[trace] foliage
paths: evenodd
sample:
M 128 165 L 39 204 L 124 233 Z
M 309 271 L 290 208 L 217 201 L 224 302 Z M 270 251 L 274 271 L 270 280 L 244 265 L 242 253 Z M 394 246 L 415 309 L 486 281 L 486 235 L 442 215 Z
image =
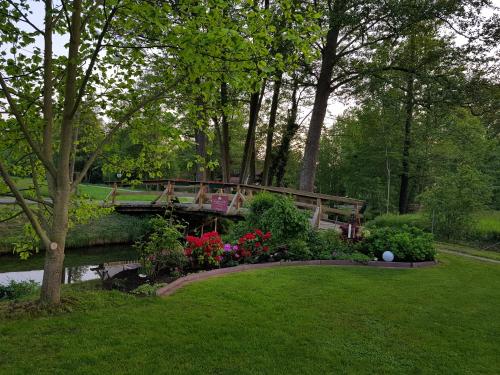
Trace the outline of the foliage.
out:
M 156 296 L 156 293 L 158 289 L 166 285 L 165 283 L 161 283 L 153 284 L 146 283 L 141 285 L 135 289 L 131 291 L 131 293 L 140 296 Z
M 374 228 L 387 227 L 400 228 L 404 226 L 411 226 L 419 228 L 425 231 L 431 231 L 431 224 L 427 217 L 419 212 L 414 214 L 406 214 L 402 215 L 396 214 L 386 214 L 378 216 L 372 220 L 368 221 L 365 227 L 369 229 Z
M 235 255 L 238 255 L 237 259 L 241 262 L 247 262 L 245 261 L 255 262 L 264 260 L 269 258 L 269 253 L 270 249 L 268 243 L 272 237 L 271 232 L 263 233 L 260 229 L 256 229 L 255 231 L 247 233 L 241 237 L 238 241 L 237 249 Z
M 302 239 L 293 239 L 288 242 L 286 246 L 286 250 L 284 258 L 288 260 L 308 260 L 312 259 L 313 254 L 312 253 L 307 242 Z
M 368 255 L 355 251 L 356 252 L 346 253 L 335 253 L 333 257 L 333 259 L 340 260 L 349 260 L 360 263 L 365 264 L 366 264 L 373 259 Z
M 192 268 L 196 269 L 200 268 L 205 269 L 209 269 L 214 267 L 218 267 L 223 259 L 223 243 L 220 236 L 217 232 L 213 231 L 204 233 L 201 237 L 191 236 L 187 236 L 186 239 L 187 243 L 184 252 L 185 256 L 190 260 Z
M 389 251 L 394 252 L 395 261 L 403 261 L 410 262 L 434 260 L 436 253 L 433 242 L 433 235 L 423 232 L 422 230 L 414 227 L 404 226 L 400 228 L 394 228 L 388 227 L 376 228 L 369 231 L 364 239 L 357 248 L 365 254 L 382 260 L 382 252 Z
M 6 285 L 0 285 L 0 300 L 17 300 L 21 299 L 25 297 L 32 296 L 39 290 L 39 284 L 32 280 L 17 282 L 12 280 Z
M 144 272 L 153 280 L 156 278 L 161 271 L 165 271 L 170 272 L 181 269 L 185 266 L 186 262 L 183 251 L 183 247 L 181 242 L 183 225 L 175 224 L 168 220 L 158 216 L 149 220 L 149 224 L 152 230 L 146 241 L 138 241 L 135 245 L 139 255 Z
M 259 228 L 263 231 L 272 233 L 272 243 L 276 246 L 284 245 L 295 239 L 299 239 L 306 240 L 310 229 L 310 222 L 306 213 L 299 210 L 295 205 L 291 198 L 284 196 L 280 196 L 268 193 L 263 194 L 259 193 L 251 201 L 249 205 L 249 212 L 246 218 L 247 226 L 251 228 Z
M 456 172 L 444 174 L 437 178 L 435 184 L 421 195 L 421 199 L 424 205 L 425 211 L 432 222 L 434 231 L 438 235 L 447 238 L 460 238 L 467 234 L 470 230 L 473 224 L 474 212 L 485 207 L 491 196 L 491 189 L 488 183 L 487 177 L 483 174 L 472 168 L 467 166 L 460 166 Z

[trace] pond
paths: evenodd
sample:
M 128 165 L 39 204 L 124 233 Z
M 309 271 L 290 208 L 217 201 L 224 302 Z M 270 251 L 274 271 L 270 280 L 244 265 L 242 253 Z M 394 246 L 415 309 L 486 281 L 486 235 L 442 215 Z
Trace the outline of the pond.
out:
M 65 258 L 62 282 L 67 283 L 71 283 L 96 279 L 99 279 L 99 274 L 91 269 L 105 263 L 128 263 L 137 259 L 137 254 L 131 245 L 114 245 L 112 246 L 104 246 L 67 250 Z M 32 280 L 38 283 L 42 283 L 43 275 L 44 254 L 37 254 L 26 260 L 21 260 L 18 256 L 12 255 L 4 256 L 0 256 L 0 285 L 8 284 L 12 280 L 19 282 Z

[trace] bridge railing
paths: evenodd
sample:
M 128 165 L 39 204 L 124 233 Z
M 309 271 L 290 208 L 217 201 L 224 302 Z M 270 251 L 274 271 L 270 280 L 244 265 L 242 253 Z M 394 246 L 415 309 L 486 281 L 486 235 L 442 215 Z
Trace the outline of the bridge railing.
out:
M 365 201 L 356 199 L 338 196 L 309 192 L 286 188 L 232 183 L 226 183 L 218 181 L 196 181 L 176 179 L 164 179 L 141 181 L 140 185 L 147 187 L 155 187 L 156 191 L 149 190 L 143 191 L 120 190 L 119 187 L 131 186 L 130 184 L 115 182 L 113 188 L 104 203 L 111 201 L 111 205 L 117 205 L 117 197 L 121 195 L 140 195 L 153 197 L 149 204 L 154 205 L 176 204 L 192 210 L 203 210 L 212 211 L 215 205 L 213 198 L 226 201 L 227 205 L 222 205 L 227 215 L 241 214 L 243 203 L 255 194 L 264 191 L 291 196 L 298 208 L 312 211 L 312 217 L 311 222 L 314 227 L 319 227 L 320 221 L 343 222 L 349 222 L 360 226 L 362 216 L 361 211 Z M 221 211 L 220 205 L 216 210 Z

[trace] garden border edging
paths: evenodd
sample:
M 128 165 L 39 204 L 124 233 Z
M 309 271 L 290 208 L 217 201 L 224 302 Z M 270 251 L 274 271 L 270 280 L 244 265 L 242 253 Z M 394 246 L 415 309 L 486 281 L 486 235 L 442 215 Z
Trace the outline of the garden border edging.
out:
M 350 260 L 310 260 L 306 261 L 286 261 L 252 264 L 245 264 L 233 267 L 222 268 L 190 274 L 180 278 L 161 288 L 156 291 L 156 296 L 169 296 L 182 287 L 191 283 L 213 277 L 228 274 L 263 268 L 267 268 L 285 266 L 325 265 L 334 266 L 363 266 L 383 268 L 418 268 L 436 265 L 438 261 L 410 262 L 396 262 L 370 261 L 366 264 L 364 264 Z

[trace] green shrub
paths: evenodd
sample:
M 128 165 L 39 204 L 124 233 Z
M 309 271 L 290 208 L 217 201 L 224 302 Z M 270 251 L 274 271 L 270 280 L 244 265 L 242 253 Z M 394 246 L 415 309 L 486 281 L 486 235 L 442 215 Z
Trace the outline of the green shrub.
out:
M 301 239 L 294 239 L 289 241 L 287 245 L 287 252 L 285 258 L 289 260 L 308 260 L 312 259 L 312 254 L 306 241 Z
M 470 229 L 467 234 L 467 239 L 473 241 L 485 242 L 490 243 L 500 243 L 500 211 L 481 211 L 474 214 L 472 218 L 473 222 Z
M 268 193 L 259 193 L 250 201 L 249 208 L 249 212 L 246 218 L 246 222 L 247 228 L 253 229 L 258 228 L 265 232 L 270 231 L 272 234 L 272 243 L 276 246 L 288 244 L 290 240 L 299 239 L 306 240 L 310 229 L 310 223 L 309 218 L 305 212 L 301 211 L 295 206 L 294 202 L 290 197 L 282 196 L 278 196 Z
M 426 212 L 430 220 L 432 220 L 434 232 L 441 237 L 449 239 L 459 239 L 467 237 L 467 233 L 470 233 L 474 220 L 473 213 L 484 208 L 491 198 L 491 186 L 486 175 L 479 171 L 466 165 L 462 165 L 455 171 L 451 171 L 438 177 L 434 185 L 421 194 L 420 198 L 423 203 Z
M 368 222 L 365 227 L 370 229 L 371 228 L 379 228 L 384 227 L 401 228 L 404 226 L 416 227 L 426 231 L 430 231 L 431 225 L 429 218 L 424 215 L 419 213 L 413 214 L 407 214 L 403 215 L 393 214 L 386 214 L 378 216 L 374 219 Z
M 135 246 L 138 251 L 144 272 L 152 279 L 155 279 L 159 272 L 164 271 L 172 272 L 183 268 L 187 263 L 187 259 L 184 254 L 184 250 L 181 241 L 183 236 L 180 231 L 183 227 L 159 216 L 150 220 L 149 224 L 152 231 L 146 240 L 137 242 Z
M 39 288 L 39 284 L 32 280 L 18 282 L 11 280 L 9 284 L 5 285 L 0 285 L 0 300 L 17 300 L 35 294 Z
M 352 244 L 343 240 L 341 235 L 336 229 L 331 229 L 329 230 L 325 230 L 317 231 L 311 230 L 309 236 L 308 241 L 313 259 L 332 259 L 339 254 L 348 254 L 352 253 Z
M 168 284 L 163 283 L 153 284 L 152 284 L 152 285 L 148 283 L 141 285 L 135 289 L 131 291 L 131 293 L 140 296 L 156 296 L 156 293 L 158 289 Z
M 372 259 L 370 256 L 359 252 L 353 252 L 351 253 L 339 253 L 334 256 L 334 259 L 339 260 L 352 260 L 352 261 L 365 264 Z
M 383 227 L 370 230 L 367 235 L 359 246 L 359 248 L 362 252 L 371 257 L 375 256 L 381 260 L 384 251 L 393 251 L 396 261 L 424 261 L 433 260 L 436 253 L 434 247 L 432 235 L 414 227 L 404 226 L 400 228 Z

